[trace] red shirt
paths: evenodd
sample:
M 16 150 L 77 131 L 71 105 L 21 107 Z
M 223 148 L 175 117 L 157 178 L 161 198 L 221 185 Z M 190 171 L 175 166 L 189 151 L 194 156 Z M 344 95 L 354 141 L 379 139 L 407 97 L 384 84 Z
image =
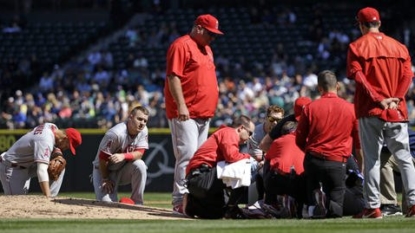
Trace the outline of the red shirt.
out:
M 239 144 L 240 138 L 238 134 L 234 128 L 228 127 L 224 127 L 219 129 L 215 132 L 203 143 L 190 160 L 186 170 L 186 175 L 193 169 L 200 167 L 203 163 L 208 165 L 212 167 L 216 166 L 217 162 L 221 161 L 225 161 L 231 163 L 236 162 L 243 159 L 250 158 L 250 154 L 240 153 L 239 148 Z
M 166 73 L 167 77 L 173 74 L 179 77 L 181 81 L 183 94 L 190 116 L 190 118 L 210 118 L 214 116 L 218 101 L 218 86 L 213 55 L 211 48 L 208 46 L 201 48 L 188 34 L 175 40 L 170 46 L 168 50 L 166 59 L 167 61 Z M 166 78 L 164 90 L 165 95 L 166 111 L 167 116 L 169 119 L 176 118 L 178 115 L 177 106 L 169 90 L 169 80 Z
M 296 143 L 303 151 L 308 152 L 312 151 L 327 156 L 332 156 L 347 157 L 351 155 L 353 142 L 355 143 L 356 149 L 360 149 L 360 143 L 358 135 L 358 124 L 352 104 L 343 99 L 338 97 L 335 93 L 326 93 L 321 96 L 321 98 L 314 101 L 304 107 L 296 132 Z
M 304 172 L 303 164 L 304 156 L 304 152 L 296 145 L 295 138 L 295 133 L 290 133 L 292 134 L 287 134 L 280 137 L 274 140 L 269 149 L 267 153 L 265 158 L 270 161 L 270 166 L 272 170 L 288 174 L 291 172 L 291 166 L 294 166 L 297 176 Z
M 349 45 L 347 61 L 347 76 L 356 81 L 355 104 L 356 114 L 357 118 L 373 116 L 378 116 L 386 121 L 393 122 L 408 121 L 408 116 L 405 98 L 404 98 L 409 88 L 413 74 L 411 67 L 411 59 L 407 49 L 404 45 L 382 33 L 377 33 L 371 32 L 361 37 Z M 401 99 L 398 109 L 400 111 L 392 110 L 383 110 L 379 102 L 386 98 L 396 97 Z

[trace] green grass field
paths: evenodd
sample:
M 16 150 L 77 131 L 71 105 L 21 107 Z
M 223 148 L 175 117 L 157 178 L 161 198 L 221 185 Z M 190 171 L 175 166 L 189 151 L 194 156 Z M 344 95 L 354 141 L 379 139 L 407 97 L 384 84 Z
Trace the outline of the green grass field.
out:
M 190 233 L 195 232 L 199 233 L 206 232 L 212 233 L 221 232 L 231 233 L 236 232 L 240 233 L 283 232 L 312 232 L 321 233 L 346 232 L 344 233 L 353 232 L 364 233 L 368 232 L 385 233 L 397 232 L 402 233 L 410 233 L 415 232 L 415 218 L 406 218 L 402 216 L 396 216 L 394 217 L 386 217 L 382 219 L 368 219 L 360 220 L 347 217 L 340 219 L 312 220 L 277 220 L 273 219 L 265 220 L 197 220 L 193 221 L 183 220 L 112 220 L 108 219 L 102 220 L 87 220 L 83 219 L 73 220 L 64 220 L 32 219 L 0 220 L 0 232 L 4 233 L 9 232 L 52 233 L 69 232 L 73 233 L 78 232 L 98 233 L 109 232 L 114 233 L 133 232 L 143 232 L 147 233 L 156 232 L 164 232 L 168 233 L 183 232 Z M 170 193 L 146 193 L 145 198 L 146 205 L 165 208 L 170 208 Z M 62 193 L 61 196 L 94 199 L 93 193 Z M 128 196 L 128 193 L 121 193 L 120 196 Z

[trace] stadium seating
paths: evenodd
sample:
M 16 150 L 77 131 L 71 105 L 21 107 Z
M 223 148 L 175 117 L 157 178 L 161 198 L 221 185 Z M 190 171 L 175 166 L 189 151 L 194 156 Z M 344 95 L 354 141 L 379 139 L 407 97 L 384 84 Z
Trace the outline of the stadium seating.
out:
M 225 36 L 217 38 L 212 47 L 216 56 L 225 54 L 234 59 L 243 56 L 246 60 L 258 62 L 266 66 L 270 63 L 272 56 L 273 50 L 277 43 L 283 43 L 286 51 L 289 51 L 289 56 L 294 57 L 299 56 L 303 57 L 309 55 L 315 58 L 317 43 L 314 41 L 310 41 L 308 28 L 314 16 L 312 10 L 306 7 L 292 7 L 292 11 L 297 15 L 297 22 L 290 26 L 277 24 L 267 25 L 263 24 L 257 25 L 251 25 L 249 13 L 249 8 L 245 7 L 231 8 L 216 8 L 212 7 L 207 11 L 191 9 L 183 9 L 169 10 L 161 15 L 154 15 L 146 20 L 140 28 L 143 34 L 150 35 L 151 31 L 159 29 L 160 25 L 165 24 L 175 23 L 180 34 L 184 34 L 190 31 L 193 21 L 196 17 L 199 14 L 208 12 L 216 16 L 220 21 L 221 30 L 225 32 Z M 354 9 L 339 9 L 333 8 L 327 13 L 322 14 L 322 28 L 326 34 L 329 30 L 335 28 L 349 33 L 354 26 L 353 19 Z M 149 60 L 150 70 L 160 69 L 164 70 L 165 64 L 165 52 L 169 44 L 162 44 L 157 48 L 149 48 L 145 42 L 132 50 L 140 53 Z M 114 60 L 121 64 L 126 57 L 127 53 L 131 50 L 127 39 L 123 34 L 109 45 L 109 50 L 114 54 Z M 322 61 L 315 60 L 315 62 L 323 68 L 338 68 L 337 64 L 330 60 Z M 280 6 L 275 6 L 272 10 L 275 14 L 282 10 Z

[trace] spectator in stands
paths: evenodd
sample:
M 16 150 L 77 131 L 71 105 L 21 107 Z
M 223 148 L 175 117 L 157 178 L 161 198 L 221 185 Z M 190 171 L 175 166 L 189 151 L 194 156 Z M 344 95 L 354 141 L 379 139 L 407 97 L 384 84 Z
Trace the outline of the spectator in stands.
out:
M 129 42 L 129 46 L 132 47 L 134 47 L 141 42 L 140 33 L 139 27 L 130 27 L 126 30 L 125 35 Z
M 88 61 L 90 65 L 89 70 L 89 71 L 93 71 L 97 65 L 101 63 L 102 61 L 102 55 L 100 51 L 98 50 L 94 50 L 90 52 L 87 58 Z
M 54 89 L 54 80 L 52 76 L 48 74 L 50 73 L 46 71 L 45 71 L 39 81 L 39 82 L 38 86 L 40 91 L 44 93 L 55 90 Z
M 17 33 L 21 32 L 22 29 L 20 27 L 17 22 L 13 21 L 11 25 L 7 27 L 3 28 L 2 32 L 5 33 Z

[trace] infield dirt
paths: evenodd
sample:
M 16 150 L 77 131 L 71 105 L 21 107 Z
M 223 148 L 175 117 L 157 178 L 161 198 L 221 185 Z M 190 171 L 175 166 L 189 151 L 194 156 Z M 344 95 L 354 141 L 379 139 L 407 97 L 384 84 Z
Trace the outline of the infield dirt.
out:
M 116 203 L 106 203 L 88 199 L 84 199 L 65 197 L 60 197 L 49 199 L 43 196 L 30 195 L 14 196 L 8 196 L 0 195 L 0 201 L 1 205 L 0 210 L 0 219 L 36 218 L 37 219 L 47 218 L 52 219 L 165 219 L 163 220 L 172 219 L 189 219 L 172 213 L 172 209 L 167 209 L 145 206 L 141 206 Z

